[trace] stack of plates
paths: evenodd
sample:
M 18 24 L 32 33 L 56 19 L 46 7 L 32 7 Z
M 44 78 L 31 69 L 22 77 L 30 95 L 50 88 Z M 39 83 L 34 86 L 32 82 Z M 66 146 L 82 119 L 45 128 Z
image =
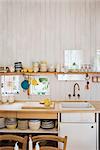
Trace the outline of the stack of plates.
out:
M 22 62 L 16 62 L 14 63 L 15 71 L 16 72 L 21 72 L 22 68 Z
M 9 129 L 15 129 L 17 125 L 17 121 L 16 118 L 7 118 L 6 121 L 6 127 Z
M 29 128 L 32 130 L 38 130 L 40 127 L 40 120 L 30 120 L 29 123 Z
M 5 118 L 1 117 L 0 120 L 0 128 L 4 128 L 5 126 Z
M 18 120 L 18 129 L 24 130 L 28 129 L 28 120 Z
M 49 129 L 54 128 L 54 121 L 50 120 L 42 120 L 41 125 L 42 128 L 45 129 Z

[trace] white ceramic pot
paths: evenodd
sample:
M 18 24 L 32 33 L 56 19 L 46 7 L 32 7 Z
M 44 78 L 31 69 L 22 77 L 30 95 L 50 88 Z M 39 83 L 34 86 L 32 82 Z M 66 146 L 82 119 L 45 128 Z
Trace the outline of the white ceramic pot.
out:
M 13 103 L 15 100 L 15 99 L 14 95 L 12 95 L 8 97 L 8 101 L 9 103 Z
M 6 96 L 2 96 L 2 97 L 1 99 L 2 103 L 6 103 L 8 99 L 8 97 Z

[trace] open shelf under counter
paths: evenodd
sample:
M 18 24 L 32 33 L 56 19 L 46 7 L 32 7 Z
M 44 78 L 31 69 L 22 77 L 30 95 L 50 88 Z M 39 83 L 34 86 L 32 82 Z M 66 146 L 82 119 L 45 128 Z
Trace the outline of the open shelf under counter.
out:
M 57 134 L 58 132 L 57 128 L 49 129 L 43 129 L 41 128 L 37 130 L 29 130 L 31 129 L 22 130 L 15 128 L 17 129 L 12 129 L 2 128 L 4 129 L 0 129 L 0 133 L 50 133 Z

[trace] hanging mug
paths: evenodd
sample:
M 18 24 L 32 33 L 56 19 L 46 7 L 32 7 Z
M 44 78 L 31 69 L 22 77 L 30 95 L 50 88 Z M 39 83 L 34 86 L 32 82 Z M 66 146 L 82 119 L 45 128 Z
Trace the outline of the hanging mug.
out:
M 22 80 L 21 87 L 25 90 L 27 90 L 28 89 L 30 85 L 28 80 L 24 80 L 23 82 Z

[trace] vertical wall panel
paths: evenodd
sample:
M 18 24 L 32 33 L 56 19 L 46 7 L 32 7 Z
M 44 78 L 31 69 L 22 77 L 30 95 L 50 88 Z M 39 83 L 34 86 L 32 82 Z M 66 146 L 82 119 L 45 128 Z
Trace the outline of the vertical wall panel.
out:
M 100 35 L 100 1 L 98 1 L 96 0 L 96 49 L 100 49 L 100 37 L 99 39 Z
M 88 64 L 91 60 L 91 56 L 92 58 L 95 50 L 95 47 L 99 47 L 99 31 L 100 33 L 99 27 L 100 17 L 99 13 L 100 9 L 100 1 L 94 0 L 13 0 L 0 0 L 0 13 L 1 11 L 0 23 L 1 29 L 0 27 L 1 36 L 0 53 L 4 55 L 4 60 L 0 59 L 0 63 L 12 63 L 17 60 L 21 60 L 26 65 L 31 65 L 32 60 L 33 61 L 46 60 L 50 63 L 64 63 L 64 49 L 80 49 L 83 51 L 83 55 L 85 59 L 84 62 Z M 95 46 L 95 35 L 94 37 L 96 27 L 96 46 Z M 6 57 L 6 50 L 10 51 Z M 85 57 L 86 52 L 88 57 Z
M 95 54 L 95 50 L 100 48 L 100 0 L 0 0 L 0 59 L 0 65 L 10 65 L 17 61 L 22 61 L 25 66 L 31 66 L 32 62 L 35 61 L 47 60 L 49 64 L 57 64 L 55 63 L 64 64 L 64 49 L 81 49 L 83 52 L 83 63 L 89 63 L 93 61 Z M 73 82 L 69 83 L 70 82 L 58 81 L 54 76 L 51 83 L 52 87 L 51 92 L 51 97 L 55 98 L 65 98 L 65 93 L 73 92 L 72 88 L 74 83 Z M 82 90 L 80 95 L 86 96 L 86 91 Z M 92 99 L 93 95 L 93 86 L 92 88 L 92 92 L 90 91 Z M 80 84 L 83 85 L 82 89 L 84 89 L 84 83 Z
M 91 55 L 90 58 L 91 59 L 90 62 L 93 63 L 94 63 L 95 54 L 96 46 L 96 3 L 94 0 L 91 4 L 90 2 L 90 8 L 91 6 L 90 11 L 90 16 L 91 14 L 90 19 L 90 27 L 91 31 L 90 29 L 91 34 L 90 32 L 91 35 L 90 40 L 91 40 L 90 43 L 90 51 L 91 49 L 90 54 Z

